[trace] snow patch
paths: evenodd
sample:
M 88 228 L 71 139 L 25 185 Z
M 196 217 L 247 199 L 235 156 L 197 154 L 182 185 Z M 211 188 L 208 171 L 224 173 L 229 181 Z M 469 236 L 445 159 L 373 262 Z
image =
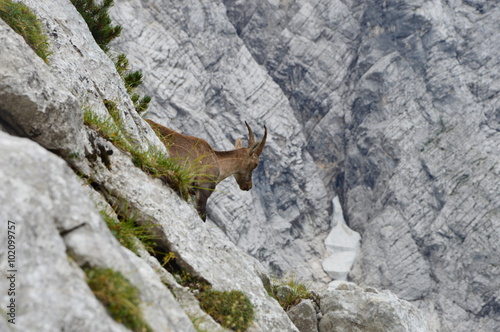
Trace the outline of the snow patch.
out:
M 332 200 L 334 208 L 332 218 L 332 225 L 334 225 L 331 231 L 325 240 L 325 244 L 327 251 L 331 253 L 322 263 L 323 269 L 331 278 L 338 280 L 347 280 L 347 276 L 353 264 L 360 247 L 360 234 L 352 230 L 346 225 L 338 196 Z

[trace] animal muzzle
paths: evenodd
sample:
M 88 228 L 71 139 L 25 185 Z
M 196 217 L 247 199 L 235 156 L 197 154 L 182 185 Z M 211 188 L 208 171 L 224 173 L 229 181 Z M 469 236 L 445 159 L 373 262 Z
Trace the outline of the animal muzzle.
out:
M 252 188 L 252 182 L 249 182 L 242 184 L 240 187 L 241 190 L 248 191 Z

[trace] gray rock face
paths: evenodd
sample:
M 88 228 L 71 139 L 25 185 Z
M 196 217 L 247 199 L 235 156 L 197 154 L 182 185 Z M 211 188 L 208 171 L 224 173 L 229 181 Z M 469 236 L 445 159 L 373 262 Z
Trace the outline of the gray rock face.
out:
M 318 332 L 318 324 L 317 313 L 314 306 L 313 302 L 310 300 L 303 300 L 287 312 L 290 318 L 294 323 L 298 330 L 302 332 Z
M 22 136 L 29 137 L 48 149 L 67 154 L 83 150 L 81 144 L 83 134 L 83 118 L 77 100 L 59 81 L 50 71 L 47 66 L 24 41 L 21 36 L 16 33 L 4 22 L 0 19 L 0 41 L 3 46 L 0 50 L 0 101 L 0 121 L 5 129 Z
M 379 292 L 373 288 L 364 290 L 356 286 L 348 286 L 342 285 L 334 290 L 327 290 L 320 295 L 320 308 L 322 316 L 319 322 L 319 332 L 326 332 L 430 332 L 431 330 L 428 326 L 423 314 L 414 306 L 408 302 L 397 298 L 394 294 L 388 291 Z
M 271 1 L 225 1 L 229 18 L 255 59 L 263 65 L 287 96 L 296 116 L 303 124 L 303 132 L 309 143 L 307 149 L 323 170 L 323 180 L 329 193 L 334 191 L 340 196 L 348 224 L 362 235 L 361 255 L 350 276 L 359 283 L 386 288 L 424 308 L 436 327 L 443 331 L 490 331 L 498 328 L 499 268 L 499 163 L 500 135 L 498 117 L 500 104 L 497 55 L 500 50 L 497 43 L 499 7 L 497 3 L 476 1 L 457 2 L 437 1 L 320 1 L 294 1 L 279 5 Z
M 144 70 L 146 92 L 155 98 L 149 116 L 168 126 L 204 138 L 219 149 L 230 149 L 236 138 L 247 135 L 242 121 L 247 120 L 260 136 L 265 123 L 270 134 L 261 165 L 254 175 L 254 190 L 241 193 L 232 180 L 222 184 L 211 198 L 211 219 L 236 243 L 276 272 L 299 271 L 300 276 L 320 282 L 330 281 L 320 267 L 325 255 L 323 241 L 328 233 L 330 200 L 339 195 L 347 224 L 363 236 L 360 254 L 349 276 L 361 284 L 389 289 L 424 310 L 434 329 L 442 331 L 495 331 L 499 327 L 500 250 L 500 116 L 499 43 L 499 3 L 479 1 L 329 1 L 253 1 L 171 2 L 130 0 L 117 3 L 113 11 L 114 21 L 128 28 L 114 46 L 127 53 L 135 68 Z M 49 67 L 38 59 L 9 28 L 0 22 L 1 56 L 15 55 L 0 65 L 1 127 L 14 133 L 34 138 L 47 149 L 70 149 L 88 145 L 87 134 L 79 132 L 81 114 L 67 119 L 76 102 L 107 116 L 102 99 L 116 100 L 130 136 L 142 147 L 160 143 L 136 113 L 111 60 L 98 48 L 77 11 L 66 0 L 23 0 L 42 18 L 53 48 Z M 277 310 L 277 305 L 267 298 L 258 277 L 262 269 L 241 253 L 211 223 L 201 226 L 195 212 L 159 183 L 138 172 L 122 152 L 115 151 L 113 173 L 101 165 L 79 160 L 73 165 L 102 185 L 126 197 L 161 224 L 165 243 L 181 256 L 184 263 L 220 289 L 237 288 L 249 293 L 259 309 L 258 328 L 295 330 L 281 311 L 271 318 L 263 313 Z M 71 246 L 79 262 L 89 260 L 106 264 L 84 244 L 112 240 L 109 234 L 96 236 L 101 227 L 95 212 L 85 214 L 89 226 L 62 239 L 54 230 L 66 230 L 79 221 L 63 210 L 69 206 L 56 189 L 45 196 L 38 183 L 14 181 L 9 174 L 34 160 L 25 155 L 15 165 L 3 160 L 8 173 L 0 178 L 12 192 L 1 190 L 3 202 L 11 202 L 11 210 L 2 209 L 2 221 L 12 217 L 4 212 L 24 207 L 15 218 L 47 222 L 41 234 L 52 239 L 49 248 L 58 270 L 47 279 L 37 272 L 48 267 L 42 257 L 34 256 L 30 273 L 41 277 L 35 284 L 49 285 L 57 280 L 67 290 L 68 280 L 86 307 L 70 315 L 72 323 L 94 330 L 85 317 L 95 315 L 109 331 L 120 329 L 89 296 L 76 265 L 67 263 L 61 250 Z M 136 258 L 110 244 L 118 269 L 149 270 L 129 263 Z M 35 328 L 56 330 L 68 326 L 59 319 L 68 313 L 68 309 L 56 305 L 57 318 L 43 326 L 42 320 L 33 321 Z M 4 100 L 24 97 L 29 118 Z M 27 88 L 32 73 L 36 73 L 42 96 Z M 43 287 L 25 293 L 40 307 Z M 6 147 L 26 148 L 4 134 Z M 61 110 L 62 119 L 52 118 L 54 109 Z M 141 272 L 135 281 L 139 283 L 150 272 Z M 63 186 L 67 179 L 51 179 Z M 31 323 L 25 311 L 19 316 Z M 58 124 L 50 129 L 46 121 Z M 235 275 L 238 268 L 246 277 Z
M 151 327 L 159 331 L 194 331 L 192 323 L 153 270 L 136 256 L 121 246 L 110 232 L 74 174 L 65 162 L 29 140 L 10 136 L 0 131 L 0 176 L 2 208 L 0 214 L 2 238 L 6 239 L 8 221 L 15 223 L 15 257 L 14 268 L 16 272 L 15 286 L 17 310 L 14 324 L 8 324 L 11 331 L 128 331 L 124 326 L 114 321 L 94 295 L 85 281 L 85 275 L 79 267 L 86 262 L 93 266 L 108 267 L 121 272 L 140 292 L 144 315 Z M 2 304 L 10 302 L 7 290 L 8 284 L 2 281 L 0 285 Z M 1 259 L 2 279 L 12 267 L 7 265 L 7 259 Z M 0 257 L 7 258 L 7 246 L 1 246 Z M 67 252 L 75 259 L 69 258 Z
M 151 129 L 141 118 L 137 113 L 121 79 L 115 68 L 113 61 L 105 54 L 95 42 L 85 22 L 73 5 L 65 0 L 38 1 L 34 0 L 22 0 L 40 18 L 50 38 L 50 50 L 49 65 L 42 64 L 65 86 L 61 90 L 71 92 L 83 108 L 90 109 L 105 118 L 110 116 L 102 100 L 109 100 L 115 102 L 128 137 L 140 148 L 145 149 L 154 146 L 161 150 L 166 150 Z M 31 64 L 24 69 L 31 85 L 36 84 L 29 75 L 35 75 Z M 81 121 L 81 114 L 74 112 L 74 117 Z M 44 75 L 37 80 L 45 80 Z M 76 151 L 83 155 L 84 151 Z

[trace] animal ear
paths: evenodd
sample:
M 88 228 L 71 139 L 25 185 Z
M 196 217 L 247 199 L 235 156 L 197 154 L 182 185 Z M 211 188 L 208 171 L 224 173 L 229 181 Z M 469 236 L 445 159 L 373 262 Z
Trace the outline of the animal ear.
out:
M 242 144 L 242 139 L 240 138 L 238 138 L 235 143 L 235 148 L 238 149 L 239 149 L 243 147 Z

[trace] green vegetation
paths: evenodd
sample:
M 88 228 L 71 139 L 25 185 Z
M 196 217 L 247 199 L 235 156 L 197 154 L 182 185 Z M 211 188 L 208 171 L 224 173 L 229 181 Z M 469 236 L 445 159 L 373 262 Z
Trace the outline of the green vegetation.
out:
M 86 22 L 97 44 L 106 52 L 109 50 L 108 45 L 111 41 L 119 36 L 122 30 L 122 27 L 118 25 L 114 26 L 111 23 L 111 19 L 109 16 L 109 10 L 113 5 L 113 0 L 103 0 L 96 4 L 94 0 L 70 0 Z
M 139 95 L 135 93 L 131 95 L 131 99 L 134 104 L 136 110 L 138 114 L 142 114 L 142 113 L 146 112 L 152 99 L 150 95 L 145 95 L 140 99 L 139 100 L 140 96 Z
M 155 148 L 151 148 L 147 151 L 134 150 L 132 154 L 132 160 L 135 166 L 140 168 L 147 173 L 154 177 L 159 178 L 176 191 L 179 195 L 186 200 L 190 198 L 189 189 L 191 188 L 192 178 L 197 175 L 193 173 L 189 170 L 184 168 L 172 159 L 167 157 L 164 153 Z
M 109 10 L 113 5 L 113 0 L 104 0 L 96 4 L 94 0 L 70 0 L 86 22 L 97 44 L 106 52 L 110 50 L 108 46 L 110 42 L 121 34 L 122 28 L 120 25 L 113 26 L 109 14 Z M 131 71 L 129 67 L 129 62 L 125 54 L 120 54 L 114 59 L 115 67 L 122 78 L 136 110 L 140 114 L 146 111 L 151 100 L 150 96 L 146 95 L 141 98 L 135 91 L 137 87 L 141 85 L 143 76 L 141 71 Z
M 142 80 L 143 76 L 141 71 L 131 71 L 129 67 L 129 62 L 125 54 L 119 54 L 114 60 L 115 66 L 119 74 L 122 78 L 128 93 L 129 94 L 137 112 L 141 114 L 146 111 L 148 107 L 151 100 L 151 98 L 148 94 L 141 98 L 136 92 L 136 88 L 140 86 L 143 82 Z
M 105 104 L 111 116 L 110 118 L 105 119 L 97 115 L 89 108 L 84 108 L 84 123 L 89 127 L 97 131 L 103 137 L 122 150 L 131 153 L 133 164 L 152 176 L 159 178 L 166 183 L 182 197 L 187 200 L 190 196 L 189 191 L 193 178 L 199 174 L 195 173 L 201 168 L 187 168 L 167 156 L 156 148 L 152 147 L 145 152 L 129 142 L 125 135 L 125 131 L 115 103 L 111 101 L 105 101 Z
M 120 243 L 122 245 L 138 255 L 139 246 L 137 241 L 140 241 L 149 252 L 154 253 L 156 235 L 155 237 L 150 230 L 151 226 L 144 226 L 138 225 L 136 221 L 137 213 L 129 213 L 126 206 L 122 212 L 117 208 L 115 208 L 116 217 L 104 209 L 100 211 L 101 216 L 102 216 L 111 232 Z
M 114 122 L 112 118 L 105 119 L 101 117 L 95 113 L 89 108 L 84 108 L 84 123 L 89 127 L 97 131 L 102 137 L 106 139 L 112 143 L 117 147 L 123 150 L 128 150 L 130 147 L 130 145 L 122 132 L 121 128 Z
M 87 283 L 97 298 L 106 308 L 111 317 L 118 322 L 121 323 L 129 329 L 136 332 L 152 332 L 151 328 L 144 320 L 142 312 L 139 306 L 141 302 L 139 296 L 138 290 L 120 273 L 108 268 L 104 269 L 100 268 L 84 268 L 87 278 Z
M 167 258 L 156 255 L 159 261 L 165 261 L 164 267 L 168 271 L 175 277 L 178 283 L 195 291 L 194 293 L 198 300 L 201 308 L 223 327 L 231 329 L 235 331 L 244 331 L 252 324 L 254 317 L 254 308 L 250 300 L 244 293 L 235 290 L 231 291 L 219 291 L 213 290 L 210 284 L 204 279 L 194 276 L 179 265 L 176 258 L 170 254 L 164 254 Z
M 289 276 L 282 279 L 275 279 L 271 280 L 270 286 L 267 290 L 269 295 L 277 300 L 283 309 L 287 311 L 291 308 L 299 303 L 303 299 L 310 298 L 311 294 L 307 286 L 301 283 L 293 276 Z M 283 287 L 287 288 L 287 291 L 280 291 Z
M 41 23 L 38 19 L 25 4 L 14 2 L 11 0 L 0 0 L 0 18 L 4 20 L 12 29 L 23 37 L 28 45 L 34 50 L 36 54 L 46 62 L 48 62 L 48 56 L 50 55 L 49 48 L 48 38 L 42 31 Z
M 200 303 L 201 308 L 222 326 L 230 329 L 234 331 L 245 331 L 251 324 L 254 318 L 254 311 L 252 303 L 245 294 L 239 291 L 218 291 L 210 289 L 202 292 L 197 296 Z

